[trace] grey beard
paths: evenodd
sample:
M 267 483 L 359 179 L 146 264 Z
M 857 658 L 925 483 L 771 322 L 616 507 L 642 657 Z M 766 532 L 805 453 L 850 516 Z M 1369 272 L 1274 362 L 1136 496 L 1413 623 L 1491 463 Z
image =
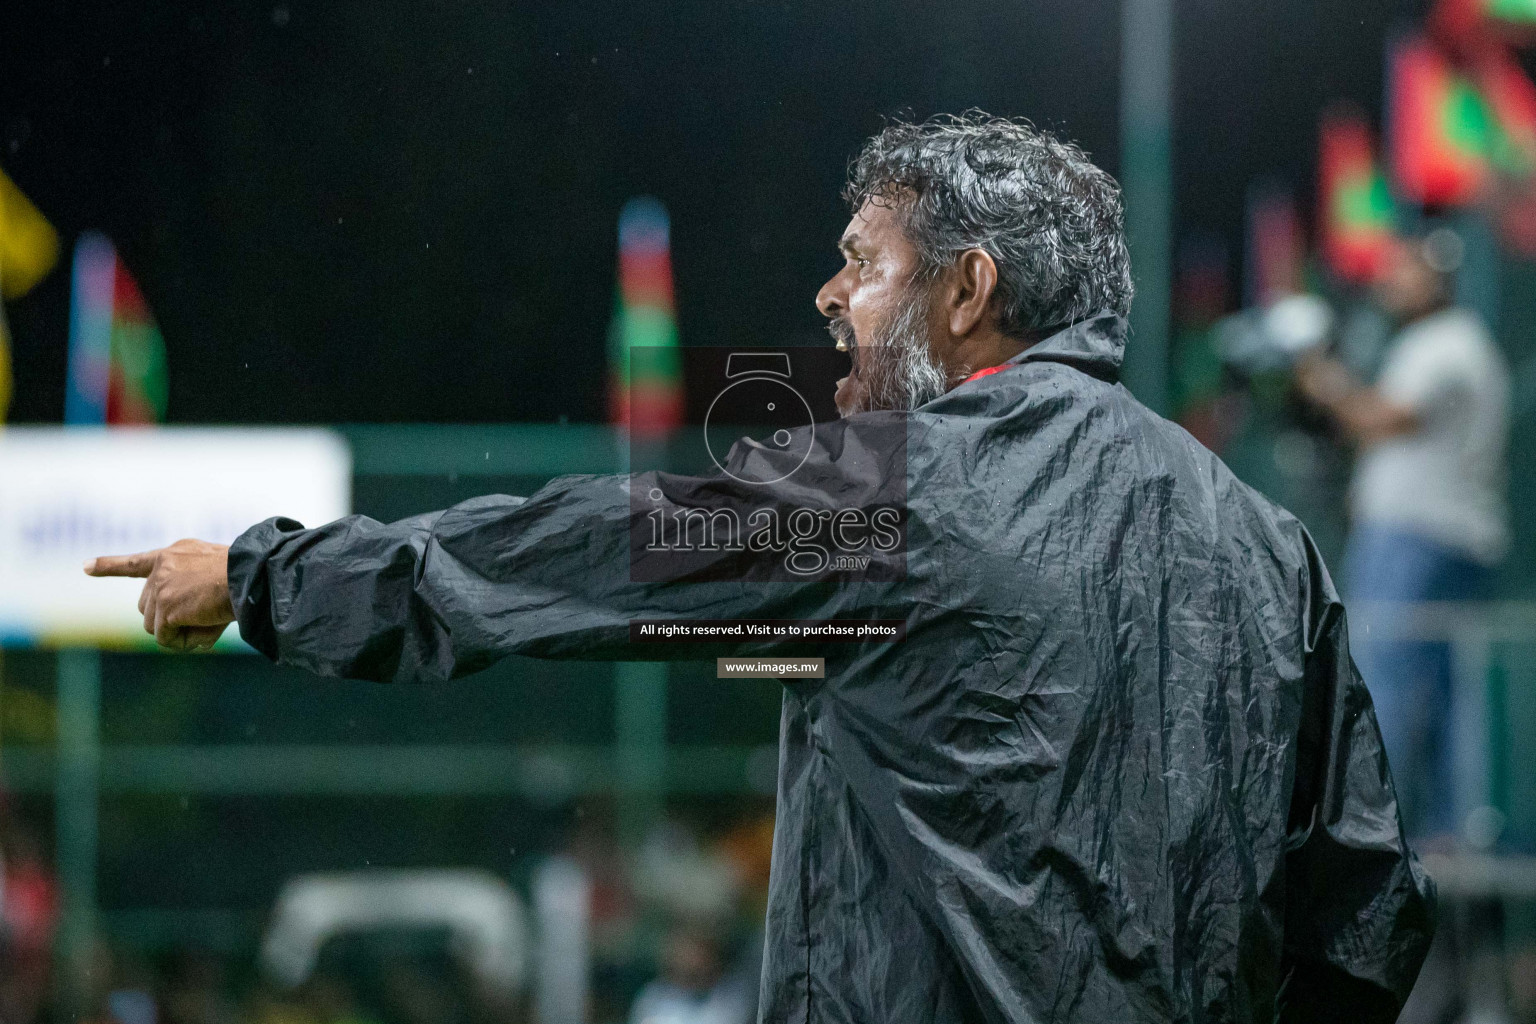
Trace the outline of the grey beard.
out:
M 929 341 L 927 289 L 913 283 L 888 321 L 880 326 L 868 346 L 855 346 L 846 321 L 835 321 L 831 327 L 833 335 L 848 342 L 859 378 L 866 385 L 867 393 L 854 411 L 910 411 L 941 396 L 948 390 L 949 376 L 933 355 Z

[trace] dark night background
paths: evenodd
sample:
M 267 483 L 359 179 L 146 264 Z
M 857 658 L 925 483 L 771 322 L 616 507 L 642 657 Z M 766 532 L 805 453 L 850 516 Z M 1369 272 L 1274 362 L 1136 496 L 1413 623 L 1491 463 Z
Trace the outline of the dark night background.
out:
M 8 7 L 0 35 L 0 163 L 71 243 L 78 230 L 100 227 L 114 239 L 161 323 L 169 354 L 172 423 L 601 420 L 605 335 L 613 304 L 616 215 L 626 197 L 651 192 L 671 209 L 681 338 L 687 343 L 794 344 L 825 338 L 811 298 L 838 261 L 832 246 L 847 216 L 837 195 L 847 161 L 887 114 L 982 109 L 1031 118 L 1077 140 L 1117 174 L 1119 2 L 741 2 L 415 2 L 271 0 L 239 3 L 81 1 Z M 1178 2 L 1175 239 L 1214 233 L 1240 254 L 1244 193 L 1253 177 L 1274 172 L 1309 196 L 1317 114 L 1327 101 L 1346 97 L 1375 112 L 1380 102 L 1382 40 L 1399 12 L 1395 4 L 1300 0 L 1270 5 L 1184 0 Z M 13 421 L 58 422 L 62 416 L 68 301 L 67 263 L 11 310 L 16 380 Z

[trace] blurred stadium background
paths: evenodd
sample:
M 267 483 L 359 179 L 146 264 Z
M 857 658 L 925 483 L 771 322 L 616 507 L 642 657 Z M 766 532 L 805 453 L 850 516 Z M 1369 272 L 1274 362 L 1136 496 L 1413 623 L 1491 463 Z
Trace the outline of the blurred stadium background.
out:
M 82 588 L 81 557 L 199 532 L 225 540 L 264 515 L 400 517 L 490 492 L 528 493 L 556 474 L 624 469 L 624 428 L 664 430 L 679 398 L 665 365 L 629 379 L 629 346 L 829 344 L 811 297 L 835 267 L 845 163 L 885 116 L 982 109 L 1031 119 L 1077 140 L 1125 184 L 1139 289 L 1129 385 L 1307 522 L 1336 569 L 1344 545 L 1349 452 L 1294 394 L 1287 365 L 1232 342 L 1244 320 L 1299 292 L 1329 301 L 1349 363 L 1368 378 L 1390 338 L 1362 288 L 1397 233 L 1449 223 L 1465 244 L 1457 300 L 1490 323 L 1514 377 L 1509 487 L 1515 537 L 1492 603 L 1423 615 L 1423 635 L 1450 643 L 1456 675 L 1462 842 L 1432 861 L 1460 953 L 1434 980 L 1437 1019 L 1536 1022 L 1536 525 L 1533 520 L 1536 373 L 1536 5 L 1523 0 L 1237 5 L 1204 0 L 1083 0 L 1077 4 L 731 3 L 144 2 L 87 1 L 0 11 L 0 565 L 0 1020 L 276 1024 L 636 1021 L 725 1024 L 750 1018 L 771 835 L 779 696 L 774 683 L 720 683 L 709 666 L 506 663 L 445 689 L 320 682 L 226 646 L 208 658 L 159 656 L 135 637 L 131 591 Z

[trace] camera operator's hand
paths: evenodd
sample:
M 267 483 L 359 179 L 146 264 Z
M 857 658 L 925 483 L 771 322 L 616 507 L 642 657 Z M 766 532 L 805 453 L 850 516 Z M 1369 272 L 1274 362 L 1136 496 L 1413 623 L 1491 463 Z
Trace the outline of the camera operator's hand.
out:
M 1335 405 L 1351 396 L 1358 387 L 1346 368 L 1336 360 L 1317 353 L 1307 353 L 1298 360 L 1295 367 L 1295 378 L 1298 388 L 1304 396 L 1316 404 L 1331 410 Z
M 1416 411 L 1388 399 L 1375 388 L 1360 386 L 1343 364 L 1334 359 L 1316 354 L 1308 354 L 1296 362 L 1295 377 L 1297 387 L 1304 396 L 1329 413 L 1350 439 L 1360 444 L 1369 445 L 1416 432 L 1423 426 Z
M 85 562 L 84 570 L 88 575 L 145 578 L 138 606 L 144 617 L 144 627 L 162 647 L 178 650 L 209 650 L 235 616 L 228 592 L 228 546 L 186 538 L 164 548 L 131 555 L 103 556 Z

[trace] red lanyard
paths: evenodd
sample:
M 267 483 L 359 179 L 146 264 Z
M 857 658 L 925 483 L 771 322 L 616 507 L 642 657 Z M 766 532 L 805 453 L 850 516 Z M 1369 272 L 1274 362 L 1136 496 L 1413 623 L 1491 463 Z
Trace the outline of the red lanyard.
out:
M 965 384 L 1001 371 L 1013 364 L 1005 363 L 980 370 L 967 377 L 960 383 Z

